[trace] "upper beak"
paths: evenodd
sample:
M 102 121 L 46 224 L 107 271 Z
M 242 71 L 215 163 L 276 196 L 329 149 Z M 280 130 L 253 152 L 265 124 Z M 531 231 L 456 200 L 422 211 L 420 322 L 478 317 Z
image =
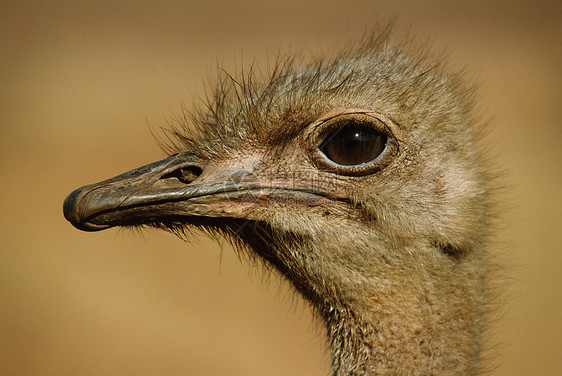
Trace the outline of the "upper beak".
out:
M 121 225 L 152 223 L 167 217 L 180 216 L 243 217 L 245 209 L 251 204 L 240 199 L 241 195 L 260 188 L 260 182 L 248 171 L 218 171 L 207 173 L 212 169 L 205 166 L 192 154 L 186 152 L 147 165 L 98 183 L 82 187 L 72 192 L 64 201 L 63 209 L 65 218 L 77 228 L 86 231 L 95 231 Z M 237 205 L 225 205 L 232 197 L 237 199 Z M 205 178 L 199 178 L 205 169 Z

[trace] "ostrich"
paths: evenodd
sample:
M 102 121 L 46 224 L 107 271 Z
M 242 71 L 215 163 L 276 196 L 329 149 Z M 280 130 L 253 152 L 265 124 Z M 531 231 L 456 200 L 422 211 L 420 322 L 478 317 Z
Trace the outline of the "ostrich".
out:
M 227 238 L 240 252 L 246 252 L 283 275 L 313 307 L 326 328 L 333 375 L 473 375 L 482 372 L 481 350 L 488 298 L 488 260 L 487 243 L 491 207 L 489 175 L 478 145 L 478 123 L 473 114 L 472 89 L 466 87 L 461 76 L 447 71 L 441 62 L 407 52 L 409 44 L 394 45 L 385 32 L 344 51 L 333 59 L 323 58 L 306 65 L 292 59 L 280 59 L 269 74 L 220 75 L 206 104 L 186 114 L 168 133 L 167 158 L 72 192 L 64 201 L 64 215 L 78 230 L 97 231 L 112 227 L 148 225 L 182 234 L 186 228 L 196 227 Z

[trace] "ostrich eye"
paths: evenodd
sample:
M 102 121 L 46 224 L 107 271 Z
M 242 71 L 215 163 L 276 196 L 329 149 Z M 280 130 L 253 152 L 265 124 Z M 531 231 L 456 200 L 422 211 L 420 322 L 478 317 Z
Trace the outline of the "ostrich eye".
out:
M 344 113 L 314 124 L 310 137 L 311 141 L 309 145 L 313 163 L 320 169 L 337 175 L 360 176 L 372 174 L 386 167 L 398 156 L 400 149 L 398 140 L 393 133 L 398 130 L 397 125 L 389 119 L 375 113 L 366 111 L 367 112 L 354 112 Z
M 386 147 L 388 139 L 387 135 L 379 131 L 368 124 L 360 123 L 353 121 L 346 121 L 330 133 L 328 135 L 319 147 L 319 150 L 331 161 L 339 165 L 346 166 L 355 166 L 367 163 L 375 159 L 382 154 Z

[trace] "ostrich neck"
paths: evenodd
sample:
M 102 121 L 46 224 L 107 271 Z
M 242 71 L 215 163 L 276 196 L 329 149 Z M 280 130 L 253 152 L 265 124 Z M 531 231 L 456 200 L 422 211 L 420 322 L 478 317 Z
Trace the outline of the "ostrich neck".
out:
M 390 249 L 385 244 L 379 249 L 368 249 L 364 244 L 378 244 L 367 237 L 345 238 L 330 237 L 327 241 L 307 241 L 280 233 L 276 233 L 276 242 L 263 240 L 272 238 L 269 232 L 257 236 L 243 233 L 245 242 L 251 246 L 255 252 L 281 272 L 311 304 L 325 325 L 332 358 L 332 375 L 474 375 L 479 374 L 481 343 L 487 297 L 486 292 L 487 259 L 484 249 L 471 251 L 457 258 L 444 254 L 440 249 L 422 245 L 418 242 Z
M 443 318 L 443 314 L 436 312 L 429 316 L 396 312 L 392 312 L 381 304 L 370 312 L 357 313 L 350 309 L 340 307 L 332 310 L 326 318 L 326 325 L 332 357 L 332 372 L 333 376 L 354 375 L 470 375 L 477 374 L 479 363 L 480 331 L 477 317 L 466 317 L 455 320 Z
M 332 356 L 332 375 L 475 375 L 479 373 L 484 309 L 483 279 L 459 266 L 455 278 L 444 281 L 432 280 L 430 274 L 425 274 L 422 279 L 404 275 L 400 280 L 393 276 L 393 283 L 384 287 L 388 280 L 382 275 L 357 290 L 357 295 L 344 301 L 328 301 L 320 312 L 325 322 Z

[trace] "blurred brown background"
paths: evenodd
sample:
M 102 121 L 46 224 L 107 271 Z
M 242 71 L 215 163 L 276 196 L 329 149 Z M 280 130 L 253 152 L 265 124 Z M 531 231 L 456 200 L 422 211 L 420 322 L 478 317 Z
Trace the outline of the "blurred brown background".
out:
M 328 361 L 323 348 L 323 332 L 315 324 L 308 308 L 274 277 L 266 280 L 245 261 L 240 262 L 229 247 L 218 257 L 219 246 L 203 237 L 188 245 L 169 234 L 152 231 L 137 233 L 112 229 L 98 234 L 77 231 L 62 217 L 62 201 L 71 190 L 161 158 L 162 154 L 148 130 L 161 126 L 195 97 L 204 95 L 204 83 L 219 62 L 231 68 L 277 56 L 277 50 L 334 53 L 349 39 L 358 39 L 379 20 L 397 19 L 396 35 L 408 32 L 423 41 L 431 41 L 435 50 L 448 49 L 451 61 L 482 83 L 481 101 L 485 118 L 491 119 L 488 144 L 506 173 L 504 202 L 512 209 L 505 215 L 497 249 L 510 263 L 505 306 L 494 331 L 499 348 L 494 375 L 562 375 L 561 355 L 562 147 L 561 73 L 562 3 L 554 1 L 436 1 L 422 2 L 366 1 L 284 2 L 232 1 L 116 2 L 94 1 L 22 2 L 4 1 L 0 7 L 0 162 L 2 209 L 0 228 L 0 375 L 87 375 L 327 375 Z

